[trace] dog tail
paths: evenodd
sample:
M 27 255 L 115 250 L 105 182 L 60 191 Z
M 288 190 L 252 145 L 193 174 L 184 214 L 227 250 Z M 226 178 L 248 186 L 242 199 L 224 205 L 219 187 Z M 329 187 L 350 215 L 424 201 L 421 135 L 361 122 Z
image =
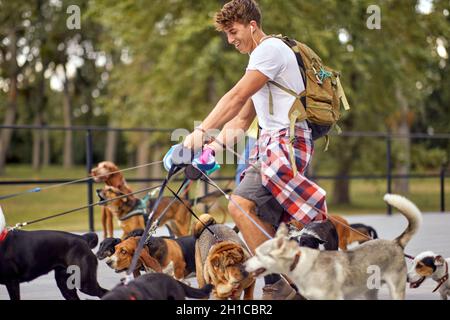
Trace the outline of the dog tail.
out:
M 4 217 L 3 211 L 0 205 L 0 235 L 3 232 L 6 226 L 5 215 Z
M 398 237 L 394 240 L 403 248 L 405 248 L 407 244 L 411 239 L 413 235 L 417 232 L 421 224 L 422 220 L 422 215 L 420 211 L 414 203 L 402 196 L 398 195 L 390 194 L 386 194 L 384 197 L 384 201 L 396 208 L 405 216 L 408 221 L 408 225 L 404 232 Z
M 210 203 L 223 196 L 223 193 L 221 191 L 217 190 L 217 191 L 212 192 L 198 198 L 196 199 L 197 203 L 201 203 L 206 204 Z M 232 191 L 232 189 L 226 189 L 223 191 L 227 194 L 231 193 Z M 189 200 L 191 207 L 194 203 L 194 200 Z
M 87 242 L 90 249 L 92 249 L 96 247 L 98 243 L 98 236 L 97 234 L 93 232 L 88 232 L 90 233 L 83 234 L 81 237 Z
M 194 226 L 193 234 L 196 239 L 198 239 L 202 233 L 205 229 L 205 228 L 210 226 L 216 224 L 215 218 L 208 214 L 202 214 L 199 218 L 200 221 L 197 221 L 195 225 Z
M 182 287 L 187 297 L 197 299 L 202 299 L 209 298 L 211 292 L 213 288 L 213 285 L 209 284 L 208 284 L 203 287 L 199 289 L 191 287 L 182 282 L 178 281 L 179 283 Z

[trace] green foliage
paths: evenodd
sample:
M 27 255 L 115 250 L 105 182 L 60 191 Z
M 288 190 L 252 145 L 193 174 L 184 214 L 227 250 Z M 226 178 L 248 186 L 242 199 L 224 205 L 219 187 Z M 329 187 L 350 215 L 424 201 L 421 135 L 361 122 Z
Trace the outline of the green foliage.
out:
M 6 81 L 11 63 L 6 58 L 6 46 L 3 41 L 12 27 L 17 27 L 20 36 L 24 38 L 19 47 L 23 51 L 26 46 L 39 49 L 23 67 L 18 100 L 19 108 L 17 123 L 31 124 L 36 113 L 35 102 L 41 91 L 38 85 L 41 74 L 53 72 L 68 61 L 69 56 L 65 50 L 72 40 L 83 49 L 79 56 L 84 62 L 71 80 L 71 95 L 75 114 L 74 125 L 106 125 L 111 123 L 123 127 L 193 128 L 193 120 L 202 120 L 225 92 L 229 90 L 244 73 L 248 57 L 239 54 L 213 26 L 213 15 L 226 1 L 196 0 L 132 0 L 112 1 L 106 0 L 44 1 L 18 1 L 4 1 L 0 2 L 0 80 Z M 352 108 L 345 116 L 341 126 L 344 131 L 385 131 L 399 119 L 399 103 L 395 93 L 402 92 L 414 120 L 411 125 L 413 131 L 448 132 L 450 120 L 450 77 L 448 60 L 436 54 L 437 42 L 440 38 L 449 52 L 450 18 L 442 13 L 450 8 L 447 0 L 434 0 L 432 13 L 422 14 L 416 10 L 417 1 L 380 0 L 348 0 L 284 1 L 260 0 L 264 32 L 286 34 L 310 45 L 328 65 L 342 72 L 342 81 Z M 385 141 L 381 139 L 333 137 L 328 153 L 321 152 L 323 142 L 317 142 L 314 164 L 315 174 L 328 169 L 332 173 L 385 173 Z M 412 150 L 413 169 L 437 168 L 438 158 L 449 156 L 450 146 L 448 140 L 421 141 Z M 46 76 L 44 85 L 45 105 L 45 123 L 57 125 L 62 123 L 62 93 L 51 90 L 50 79 Z M 23 149 L 31 145 L 29 134 L 13 135 L 13 145 L 20 146 L 11 150 L 11 161 L 29 161 L 30 155 Z M 67 16 L 66 9 L 69 4 L 79 5 L 82 13 L 82 30 L 68 30 L 65 26 Z M 133 152 L 143 137 L 135 132 L 122 135 L 121 160 Z M 371 30 L 366 27 L 367 7 L 374 4 L 381 8 L 381 30 Z M 52 161 L 60 161 L 63 136 L 55 133 L 50 139 L 53 147 Z M 151 134 L 150 144 L 168 144 L 167 133 Z M 95 159 L 102 159 L 103 136 L 96 139 Z M 0 93 L 0 105 L 7 103 L 7 92 L 4 88 Z M 348 33 L 348 42 L 340 42 L 339 33 Z M 83 136 L 76 136 L 77 145 L 84 145 Z M 99 53 L 105 57 L 106 63 L 98 64 Z M 83 104 L 89 107 L 85 113 L 80 111 Z M 42 72 L 35 69 L 38 64 L 44 65 Z M 77 160 L 82 162 L 83 156 L 77 154 Z M 0 118 L 5 115 L 0 107 Z

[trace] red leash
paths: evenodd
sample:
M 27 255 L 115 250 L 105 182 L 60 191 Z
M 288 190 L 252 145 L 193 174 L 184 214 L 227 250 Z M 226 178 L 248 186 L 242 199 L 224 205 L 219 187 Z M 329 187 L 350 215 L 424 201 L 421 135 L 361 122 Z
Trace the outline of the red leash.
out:
M 0 243 L 4 241 L 6 238 L 8 234 L 8 230 L 5 228 L 0 234 Z

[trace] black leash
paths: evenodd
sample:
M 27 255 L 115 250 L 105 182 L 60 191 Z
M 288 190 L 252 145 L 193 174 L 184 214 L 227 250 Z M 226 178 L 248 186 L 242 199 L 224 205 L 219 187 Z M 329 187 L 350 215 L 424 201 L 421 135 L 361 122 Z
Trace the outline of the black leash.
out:
M 127 271 L 125 280 L 125 284 L 128 284 L 132 279 L 132 274 L 135 269 L 137 265 L 138 259 L 147 239 L 147 235 L 149 234 L 150 230 L 153 226 L 152 219 L 162 199 L 164 191 L 168 185 L 169 181 L 175 174 L 181 170 L 180 166 L 173 165 L 169 171 L 169 172 L 162 184 L 157 198 L 153 205 L 151 212 L 149 215 L 147 223 L 142 236 L 141 237 L 137 247 L 134 253 L 131 264 Z M 185 179 L 178 190 L 178 194 L 184 187 L 189 180 Z
M 186 208 L 201 224 L 213 235 L 216 240 L 220 240 L 218 236 L 210 229 L 208 225 L 207 225 L 202 221 L 199 218 L 193 210 L 188 206 L 186 204 L 178 195 L 178 194 L 173 191 L 170 187 L 167 187 L 168 189 L 178 201 L 180 201 Z
M 148 191 L 159 188 L 162 185 L 158 185 L 158 186 L 151 187 L 139 190 L 138 191 L 126 194 L 110 199 L 99 201 L 95 203 L 84 206 L 69 210 L 59 213 L 45 217 L 25 222 L 19 223 L 18 223 L 11 229 L 19 229 L 25 226 L 51 219 L 65 215 L 71 213 L 99 205 L 103 205 L 109 202 L 136 194 L 141 193 L 145 191 Z

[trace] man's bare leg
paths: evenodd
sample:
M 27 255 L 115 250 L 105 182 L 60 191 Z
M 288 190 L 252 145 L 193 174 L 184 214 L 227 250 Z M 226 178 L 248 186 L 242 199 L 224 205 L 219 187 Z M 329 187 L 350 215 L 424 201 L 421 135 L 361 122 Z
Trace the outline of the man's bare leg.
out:
M 236 195 L 232 195 L 231 197 L 233 201 L 230 201 L 228 207 L 231 216 L 233 220 L 239 229 L 242 234 L 244 239 L 250 250 L 254 253 L 256 248 L 268 239 L 266 235 L 234 204 L 234 202 L 238 204 L 241 208 L 255 220 L 258 225 L 262 227 L 269 235 L 274 236 L 275 232 L 273 227 L 269 224 L 261 220 L 256 214 L 256 204 L 252 201 L 241 197 Z
M 233 201 L 229 202 L 228 208 L 232 218 L 242 234 L 244 239 L 252 253 L 254 253 L 256 248 L 268 239 L 266 235 L 242 212 L 242 210 L 251 216 L 259 226 L 261 226 L 272 238 L 275 234 L 275 230 L 270 224 L 263 221 L 256 215 L 256 204 L 252 201 L 236 195 L 231 195 Z M 279 275 L 275 274 L 271 274 L 264 278 L 266 284 L 263 290 L 262 300 L 297 299 L 294 291 L 286 281 L 281 279 Z M 238 207 L 233 203 L 237 203 L 240 207 Z

